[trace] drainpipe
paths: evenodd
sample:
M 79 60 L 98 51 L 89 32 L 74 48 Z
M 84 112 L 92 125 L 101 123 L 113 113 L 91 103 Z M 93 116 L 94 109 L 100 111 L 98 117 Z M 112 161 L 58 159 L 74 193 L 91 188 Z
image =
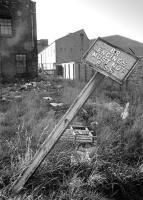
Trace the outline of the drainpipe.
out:
M 2 99 L 2 59 L 1 58 L 2 58 L 0 53 L 0 99 L 1 101 Z

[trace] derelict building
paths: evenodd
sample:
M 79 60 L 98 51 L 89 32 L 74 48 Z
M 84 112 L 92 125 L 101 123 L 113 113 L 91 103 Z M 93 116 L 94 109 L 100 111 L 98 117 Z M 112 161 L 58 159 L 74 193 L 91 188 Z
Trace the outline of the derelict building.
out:
M 0 0 L 0 75 L 3 80 L 12 80 L 17 77 L 33 77 L 37 75 L 37 39 L 36 16 L 36 5 L 34 1 L 28 0 Z

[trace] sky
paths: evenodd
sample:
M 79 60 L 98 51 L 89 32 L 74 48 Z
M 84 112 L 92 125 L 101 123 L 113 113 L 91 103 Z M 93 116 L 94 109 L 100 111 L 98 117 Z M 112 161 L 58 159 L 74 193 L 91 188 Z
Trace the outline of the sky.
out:
M 37 18 L 37 29 L 38 39 L 48 39 L 50 44 L 55 40 L 68 34 L 79 30 L 84 29 L 89 39 L 93 39 L 98 37 L 102 37 L 112 35 L 121 35 L 138 41 L 143 43 L 143 0 L 36 0 Z

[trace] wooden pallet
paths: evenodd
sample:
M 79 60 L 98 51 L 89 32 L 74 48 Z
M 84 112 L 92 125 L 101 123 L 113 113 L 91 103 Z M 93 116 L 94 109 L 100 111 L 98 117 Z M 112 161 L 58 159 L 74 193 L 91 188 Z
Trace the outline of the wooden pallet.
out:
M 79 130 L 79 131 L 77 130 L 67 129 L 63 134 L 60 139 L 60 140 L 64 140 L 73 141 L 81 143 L 93 143 L 95 137 L 87 130 L 81 130 L 83 131 Z

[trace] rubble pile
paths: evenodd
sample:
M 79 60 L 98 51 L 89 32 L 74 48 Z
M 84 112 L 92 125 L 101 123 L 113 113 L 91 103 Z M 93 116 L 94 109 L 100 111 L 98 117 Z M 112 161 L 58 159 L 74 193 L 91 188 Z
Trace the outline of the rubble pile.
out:
M 40 93 L 43 95 L 42 100 L 47 102 L 53 107 L 62 107 L 63 105 L 63 103 L 53 99 L 52 95 L 62 95 L 62 89 L 63 89 L 62 85 L 57 85 L 48 81 L 43 81 L 43 80 L 39 82 L 33 81 L 34 82 L 29 82 L 23 83 L 21 80 L 21 83 L 9 84 L 5 84 L 1 85 L 2 89 L 1 101 L 6 101 L 6 102 L 18 100 L 22 99 L 22 97 L 25 92 L 29 92 L 33 91 L 36 93 Z

